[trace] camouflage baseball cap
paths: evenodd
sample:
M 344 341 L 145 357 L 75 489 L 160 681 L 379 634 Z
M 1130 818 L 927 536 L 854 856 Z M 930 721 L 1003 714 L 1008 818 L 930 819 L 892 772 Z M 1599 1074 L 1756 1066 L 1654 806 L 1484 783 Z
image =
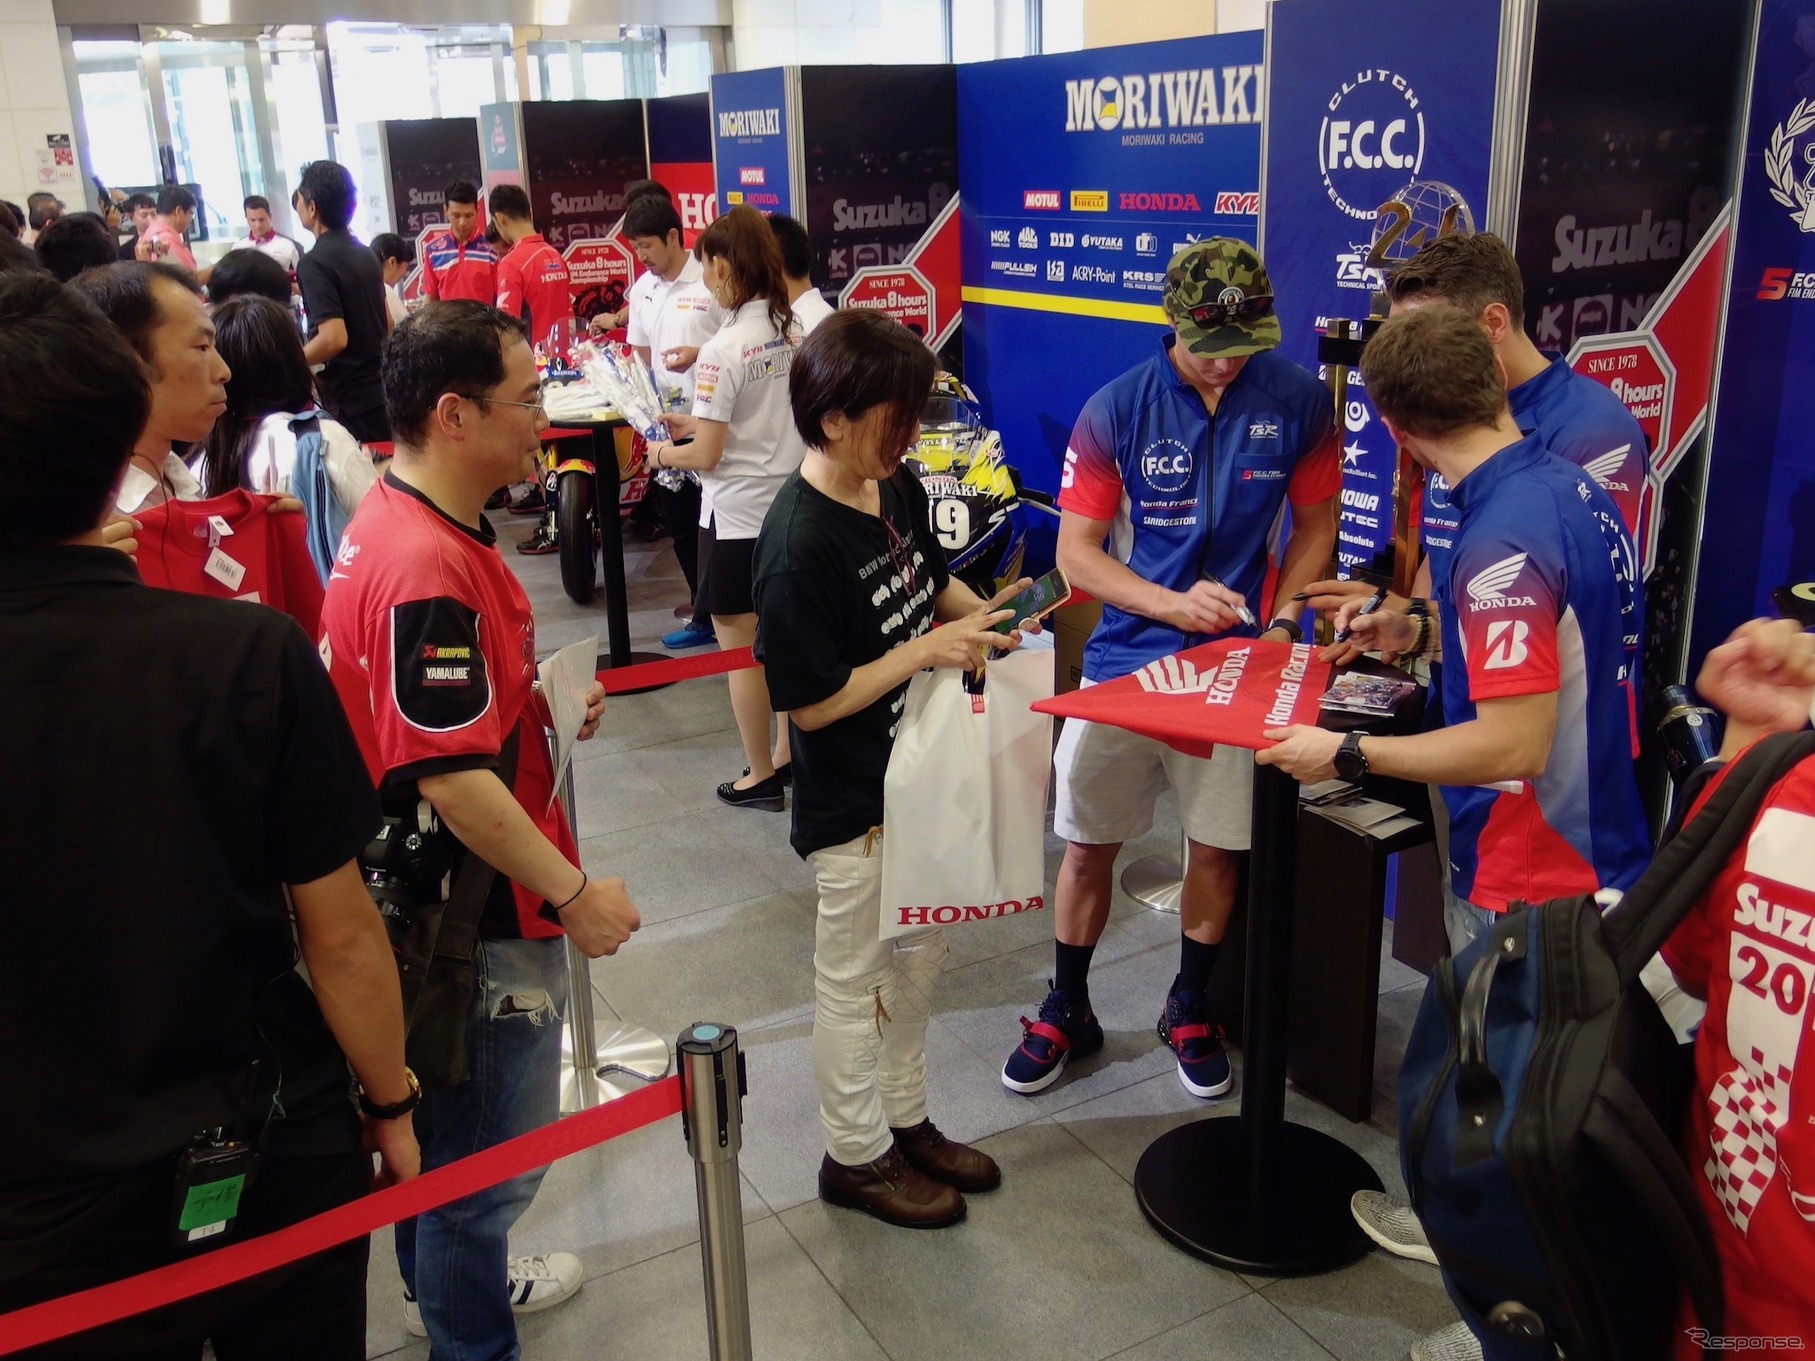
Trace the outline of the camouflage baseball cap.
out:
M 1215 237 L 1187 245 L 1171 258 L 1165 279 L 1164 304 L 1167 317 L 1175 325 L 1179 338 L 1193 354 L 1214 358 L 1248 356 L 1278 346 L 1282 335 L 1273 306 L 1271 285 L 1262 261 L 1252 247 L 1232 237 Z

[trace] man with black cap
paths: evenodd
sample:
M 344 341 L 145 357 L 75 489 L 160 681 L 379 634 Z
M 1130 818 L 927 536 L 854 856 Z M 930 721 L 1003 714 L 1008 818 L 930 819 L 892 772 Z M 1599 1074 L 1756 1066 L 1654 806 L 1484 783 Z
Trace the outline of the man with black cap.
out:
M 1272 601 L 1284 602 L 1325 573 L 1336 540 L 1337 440 L 1328 393 L 1315 377 L 1274 352 L 1281 334 L 1264 265 L 1250 245 L 1222 236 L 1189 245 L 1172 258 L 1163 290 L 1169 329 L 1156 353 L 1090 397 L 1071 437 L 1061 485 L 1058 560 L 1074 587 L 1103 601 L 1103 615 L 1084 653 L 1084 685 L 1120 678 L 1175 652 L 1225 635 L 1297 642 L 1301 632 L 1290 607 L 1273 612 L 1264 593 L 1273 531 L 1290 504 L 1290 530 L 1279 547 Z M 1054 829 L 1069 842 L 1055 889 L 1055 972 L 1051 990 L 1001 1072 L 1005 1087 L 1028 1095 L 1051 1087 L 1071 1061 L 1100 1048 L 1104 1035 L 1090 1005 L 1087 980 L 1091 955 L 1107 923 L 1116 857 L 1123 844 L 1148 832 L 1161 785 L 1173 786 L 1189 848 L 1181 898 L 1181 964 L 1165 1001 L 1158 1031 L 1174 1051 L 1181 1083 L 1205 1099 L 1226 1093 L 1234 1080 L 1219 1032 L 1208 1021 L 1206 987 L 1233 906 L 1239 852 L 1248 849 L 1252 758 L 1248 752 L 1220 747 L 1210 762 L 1187 757 L 1157 742 L 1110 726 L 1068 721 L 1055 755 L 1057 802 Z

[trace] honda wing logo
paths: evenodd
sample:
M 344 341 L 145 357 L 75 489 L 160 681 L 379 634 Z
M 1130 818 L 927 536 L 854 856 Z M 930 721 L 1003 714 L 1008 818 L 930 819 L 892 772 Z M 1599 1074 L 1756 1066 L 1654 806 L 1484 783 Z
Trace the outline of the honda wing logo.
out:
M 1612 478 L 1623 466 L 1632 447 L 1629 442 L 1595 458 L 1584 466 L 1584 470 L 1602 489 L 1625 491 L 1631 490 L 1626 484 L 1613 482 Z
M 1528 560 L 1528 554 L 1522 552 L 1507 557 L 1480 572 L 1468 581 L 1465 588 L 1472 602 L 1471 609 L 1476 611 L 1519 606 L 1536 606 L 1534 598 L 1509 596 L 1506 592 L 1520 576 Z

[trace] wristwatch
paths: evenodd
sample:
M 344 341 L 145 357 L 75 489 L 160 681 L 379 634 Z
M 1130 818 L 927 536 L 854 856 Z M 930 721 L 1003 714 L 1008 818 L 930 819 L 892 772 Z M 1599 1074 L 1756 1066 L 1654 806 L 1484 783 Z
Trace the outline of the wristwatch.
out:
M 1288 632 L 1292 644 L 1296 645 L 1303 642 L 1303 630 L 1295 619 L 1288 617 L 1282 617 L 1272 620 L 1263 633 L 1277 629 Z
M 357 1093 L 357 1105 L 362 1114 L 374 1120 L 393 1120 L 410 1113 L 418 1106 L 422 1098 L 422 1089 L 418 1079 L 411 1069 L 405 1065 L 404 1072 L 410 1093 L 400 1101 L 386 1105 L 381 1105 L 371 1101 L 361 1085 Z
M 1360 749 L 1361 738 L 1367 734 L 1352 732 L 1345 736 L 1333 759 L 1333 764 L 1339 776 L 1347 780 L 1363 779 L 1369 772 L 1368 760 Z

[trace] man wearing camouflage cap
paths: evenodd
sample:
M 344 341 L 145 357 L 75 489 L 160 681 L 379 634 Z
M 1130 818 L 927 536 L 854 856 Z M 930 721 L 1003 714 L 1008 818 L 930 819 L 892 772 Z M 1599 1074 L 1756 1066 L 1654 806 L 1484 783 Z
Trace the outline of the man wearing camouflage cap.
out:
M 1281 334 L 1264 265 L 1251 246 L 1220 236 L 1187 246 L 1171 259 L 1163 291 L 1169 332 L 1154 354 L 1089 398 L 1072 434 L 1061 486 L 1058 560 L 1075 586 L 1103 601 L 1103 615 L 1084 653 L 1084 684 L 1113 680 L 1185 648 L 1228 635 L 1299 641 L 1289 598 L 1325 573 L 1336 538 L 1334 502 L 1340 480 L 1329 394 L 1313 376 L 1274 352 Z M 1205 762 L 1119 728 L 1069 721 L 1055 755 L 1057 802 L 1055 830 L 1069 842 L 1055 890 L 1055 973 L 1051 991 L 1001 1072 L 1005 1087 L 1030 1095 L 1054 1084 L 1069 1062 L 1100 1048 L 1104 1037 L 1087 995 L 1090 956 L 1107 923 L 1116 857 L 1124 843 L 1147 833 L 1162 784 L 1174 787 L 1189 848 L 1181 902 L 1181 957 L 1159 1024 L 1188 1092 L 1206 1098 L 1226 1093 L 1234 1081 L 1220 1035 L 1209 1023 L 1205 991 L 1234 902 L 1238 853 L 1248 848 L 1252 757 L 1227 747 Z M 1278 550 L 1279 575 L 1269 598 L 1265 590 L 1270 538 L 1289 500 L 1292 530 Z

